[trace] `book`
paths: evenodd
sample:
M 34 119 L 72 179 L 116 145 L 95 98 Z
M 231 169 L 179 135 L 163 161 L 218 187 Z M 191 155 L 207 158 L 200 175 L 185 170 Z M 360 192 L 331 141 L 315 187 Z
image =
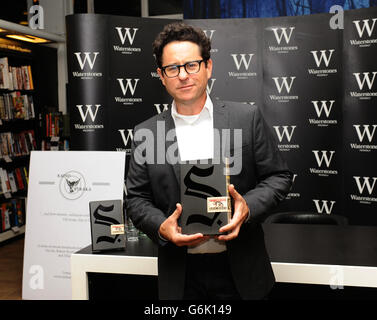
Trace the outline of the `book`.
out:
M 10 214 L 9 209 L 6 203 L 3 203 L 1 206 L 2 225 L 2 231 L 5 231 L 11 228 Z
M 5 89 L 10 89 L 9 76 L 9 69 L 8 58 L 6 57 L 2 57 L 4 58 L 0 58 L 0 88 Z
M 92 250 L 95 252 L 125 248 L 126 241 L 125 234 L 122 200 L 106 200 L 102 201 L 89 201 L 89 207 L 91 228 Z
M 213 163 L 210 159 L 193 164 L 192 162 L 188 163 L 183 163 L 180 165 L 181 177 L 181 195 L 182 213 L 179 222 L 183 234 L 188 234 L 201 233 L 205 235 L 220 235 L 219 229 L 223 226 L 229 223 L 231 216 L 231 201 L 228 190 L 229 182 L 228 165 L 227 161 L 224 163 Z

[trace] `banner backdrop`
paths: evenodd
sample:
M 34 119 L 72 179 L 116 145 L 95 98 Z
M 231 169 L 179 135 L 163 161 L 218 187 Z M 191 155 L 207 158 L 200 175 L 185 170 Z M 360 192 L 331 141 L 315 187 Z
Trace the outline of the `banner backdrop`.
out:
M 263 108 L 267 120 L 270 124 L 278 140 L 279 151 L 283 152 L 294 174 L 294 186 L 284 205 L 286 211 L 297 210 L 312 211 L 325 214 L 336 213 L 342 213 L 342 187 L 341 176 L 342 172 L 341 115 L 341 31 L 329 29 L 329 15 L 312 15 L 306 17 L 267 19 L 264 22 L 263 34 L 264 38 L 263 45 L 264 104 Z
M 329 24 L 333 14 L 327 14 L 259 19 L 225 19 L 183 20 L 189 24 L 201 27 L 212 42 L 211 56 L 214 62 L 213 74 L 207 88 L 211 96 L 259 106 L 276 138 L 279 147 L 294 174 L 294 183 L 288 197 L 276 211 L 309 211 L 321 214 L 337 214 L 346 216 L 351 224 L 377 225 L 377 179 L 373 165 L 376 160 L 377 112 L 375 105 L 377 65 L 376 55 L 377 37 L 377 8 L 345 11 L 344 29 L 332 29 Z M 151 45 L 155 36 L 169 20 L 95 15 L 75 15 L 67 17 L 68 51 L 68 61 L 70 76 L 70 109 L 76 119 L 71 132 L 72 146 L 78 149 L 125 150 L 129 153 L 135 125 L 148 118 L 169 108 L 172 100 L 166 93 L 157 75 Z M 95 69 L 101 56 L 108 58 L 107 69 L 102 71 L 101 86 L 96 86 L 94 81 L 73 76 L 80 66 Z M 96 135 L 82 129 L 94 122 L 101 109 L 106 110 L 104 130 L 98 132 L 102 137 L 94 139 Z M 93 38 L 104 51 L 96 54 L 93 42 L 86 47 L 85 41 L 78 41 L 79 37 Z M 107 97 L 105 105 L 97 107 L 93 98 Z M 71 87 L 79 81 L 95 88 L 90 90 L 82 84 Z M 95 20 L 103 27 L 94 38 L 93 33 L 99 29 Z M 85 102 L 80 97 L 88 97 Z
M 133 129 L 136 124 L 168 108 L 171 102 L 171 98 L 165 91 L 156 71 L 155 61 L 152 52 L 152 42 L 159 31 L 171 20 L 157 19 L 146 19 L 127 17 L 88 14 L 67 16 L 67 41 L 69 84 L 68 91 L 71 120 L 71 146 L 73 150 L 108 150 L 125 151 L 129 156 L 133 134 Z
M 346 11 L 345 19 L 343 48 L 344 84 L 344 104 L 343 108 L 344 120 L 344 128 L 343 132 L 345 159 L 345 167 L 344 178 L 345 192 L 344 196 L 346 209 L 344 212 L 352 223 L 359 224 L 376 224 L 377 216 L 377 172 L 376 168 L 377 158 L 377 58 L 377 8 L 369 10 L 356 10 Z

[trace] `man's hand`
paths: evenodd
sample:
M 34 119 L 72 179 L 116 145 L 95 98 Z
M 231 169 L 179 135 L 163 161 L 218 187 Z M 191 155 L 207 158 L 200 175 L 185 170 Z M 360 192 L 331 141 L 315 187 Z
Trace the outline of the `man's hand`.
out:
M 218 236 L 218 240 L 228 241 L 234 239 L 238 236 L 241 226 L 249 214 L 249 208 L 244 198 L 235 190 L 234 185 L 230 184 L 228 189 L 230 194 L 234 200 L 234 212 L 233 216 L 228 224 L 219 229 L 220 232 L 228 232 L 228 234 Z
M 178 225 L 178 219 L 182 212 L 182 208 L 181 204 L 177 203 L 176 206 L 176 210 L 160 225 L 159 232 L 162 237 L 172 242 L 178 246 L 195 246 L 209 239 L 209 237 L 202 234 L 198 233 L 191 235 L 186 235 L 181 233 L 181 229 Z

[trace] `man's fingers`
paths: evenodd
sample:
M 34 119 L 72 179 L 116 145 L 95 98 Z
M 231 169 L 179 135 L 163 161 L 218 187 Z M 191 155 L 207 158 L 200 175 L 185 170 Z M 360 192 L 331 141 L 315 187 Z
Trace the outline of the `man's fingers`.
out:
M 176 206 L 176 210 L 172 213 L 171 217 L 177 220 L 180 216 L 182 212 L 182 207 L 180 203 L 177 203 Z
M 233 229 L 229 234 L 223 235 L 218 236 L 218 240 L 223 241 L 227 241 L 235 239 L 238 235 L 239 233 L 239 229 L 241 228 L 237 227 Z
M 189 247 L 194 247 L 204 242 L 205 241 L 206 241 L 211 237 L 207 236 L 204 236 L 200 238 L 191 242 L 188 244 L 186 245 Z
M 232 230 L 237 227 L 240 223 L 240 215 L 238 211 L 235 211 L 234 214 L 229 223 L 219 229 L 220 232 L 227 232 Z
M 233 230 L 236 226 L 237 224 L 233 221 L 231 220 L 229 223 L 219 229 L 219 232 L 222 233 L 227 232 Z
M 233 184 L 230 184 L 228 188 L 229 191 L 233 199 L 236 200 L 240 199 L 240 197 L 242 197 L 236 190 Z
M 173 240 L 174 243 L 178 246 L 190 246 L 195 245 L 196 242 L 200 243 L 200 242 L 205 240 L 205 238 L 202 233 L 197 233 L 195 234 L 190 235 L 182 234 L 177 234 Z

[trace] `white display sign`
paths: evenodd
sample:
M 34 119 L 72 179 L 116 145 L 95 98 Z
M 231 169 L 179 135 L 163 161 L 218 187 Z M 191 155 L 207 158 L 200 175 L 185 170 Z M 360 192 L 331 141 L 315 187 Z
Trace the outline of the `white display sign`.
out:
M 30 160 L 29 179 L 26 219 L 22 299 L 72 299 L 70 260 L 71 254 L 91 244 L 89 212 L 89 201 L 123 199 L 123 195 L 125 164 L 125 152 L 69 151 L 32 151 Z

